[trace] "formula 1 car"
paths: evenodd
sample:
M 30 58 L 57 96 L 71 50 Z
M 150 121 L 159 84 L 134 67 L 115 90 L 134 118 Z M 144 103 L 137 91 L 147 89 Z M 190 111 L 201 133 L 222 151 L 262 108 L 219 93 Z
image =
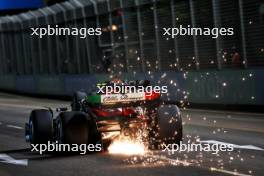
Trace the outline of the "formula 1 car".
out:
M 160 93 L 152 92 L 130 92 L 118 94 L 119 93 L 98 93 L 94 91 L 88 93 L 79 91 L 74 94 L 71 105 L 72 109 L 70 112 L 67 108 L 58 108 L 56 112 L 49 109 L 36 109 L 31 112 L 28 123 L 26 123 L 26 141 L 35 144 L 45 144 L 49 141 L 53 142 L 57 141 L 64 144 L 102 144 L 105 149 L 116 137 L 125 136 L 132 138 L 138 138 L 139 135 L 150 148 L 160 148 L 161 144 L 181 143 L 182 137 L 182 123 L 180 110 L 175 104 L 167 104 L 161 101 Z M 130 85 L 143 86 L 150 85 L 149 81 L 134 81 L 127 83 Z M 112 84 L 108 82 L 99 85 L 107 85 Z

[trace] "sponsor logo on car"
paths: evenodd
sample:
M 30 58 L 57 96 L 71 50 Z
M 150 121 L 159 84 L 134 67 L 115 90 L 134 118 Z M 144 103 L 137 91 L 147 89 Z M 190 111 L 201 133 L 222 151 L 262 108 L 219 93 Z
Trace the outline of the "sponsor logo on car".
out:
M 138 101 L 145 100 L 145 94 L 143 93 L 129 93 L 127 94 L 118 94 L 102 95 L 101 98 L 101 102 L 104 103 L 112 103 L 123 102 L 134 101 Z

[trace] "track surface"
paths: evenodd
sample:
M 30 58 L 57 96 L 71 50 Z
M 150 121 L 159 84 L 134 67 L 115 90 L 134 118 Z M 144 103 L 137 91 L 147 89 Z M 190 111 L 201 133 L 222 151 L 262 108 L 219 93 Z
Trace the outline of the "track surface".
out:
M 55 108 L 60 106 L 69 105 L 69 102 L 44 99 L 29 98 L 15 95 L 4 94 L 0 93 L 0 175 L 3 176 L 31 176 L 36 175 L 40 176 L 53 175 L 61 175 L 65 176 L 76 175 L 127 175 L 139 176 L 146 175 L 185 175 L 183 176 L 206 175 L 264 175 L 264 151 L 262 150 L 236 148 L 233 152 L 221 152 L 216 155 L 209 152 L 186 152 L 171 154 L 160 151 L 154 151 L 144 156 L 134 156 L 112 155 L 106 152 L 102 153 L 93 153 L 85 155 L 66 156 L 60 155 L 41 155 L 30 151 L 29 146 L 24 139 L 24 124 L 28 119 L 28 115 L 32 109 L 45 106 L 49 106 Z M 257 114 L 226 112 L 199 110 L 183 110 L 184 132 L 184 143 L 198 139 L 203 140 L 213 140 L 240 145 L 252 145 L 245 148 L 257 147 L 264 149 L 264 114 Z M 2 157 L 8 157 L 9 163 L 5 163 L 6 159 Z

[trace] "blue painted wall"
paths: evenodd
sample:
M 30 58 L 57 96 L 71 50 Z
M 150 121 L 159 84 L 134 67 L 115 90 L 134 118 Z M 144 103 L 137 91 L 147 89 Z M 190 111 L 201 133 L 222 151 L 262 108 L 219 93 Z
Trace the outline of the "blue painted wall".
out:
M 44 4 L 43 0 L 0 0 L 0 10 L 4 10 L 19 9 L 36 8 L 43 7 L 44 5 Z

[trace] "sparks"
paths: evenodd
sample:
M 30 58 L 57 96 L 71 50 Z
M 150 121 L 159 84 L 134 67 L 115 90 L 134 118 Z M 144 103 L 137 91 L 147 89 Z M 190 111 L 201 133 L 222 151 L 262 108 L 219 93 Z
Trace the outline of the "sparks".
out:
M 134 141 L 130 139 L 118 139 L 114 141 L 113 142 L 109 147 L 108 150 L 110 154 L 116 154 L 133 155 L 142 155 L 146 153 L 147 151 L 146 147 L 145 146 L 142 142 L 138 141 Z

